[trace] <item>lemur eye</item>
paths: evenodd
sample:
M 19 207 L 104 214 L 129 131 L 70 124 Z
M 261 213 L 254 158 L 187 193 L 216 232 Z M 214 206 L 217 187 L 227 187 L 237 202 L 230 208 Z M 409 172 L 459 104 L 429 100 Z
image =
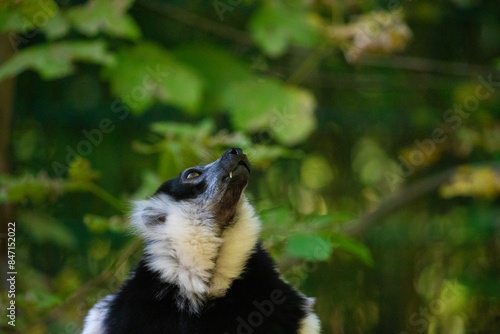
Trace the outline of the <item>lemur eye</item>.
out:
M 195 178 L 200 176 L 200 173 L 193 171 L 191 172 L 189 172 L 186 177 L 186 179 L 190 179 Z

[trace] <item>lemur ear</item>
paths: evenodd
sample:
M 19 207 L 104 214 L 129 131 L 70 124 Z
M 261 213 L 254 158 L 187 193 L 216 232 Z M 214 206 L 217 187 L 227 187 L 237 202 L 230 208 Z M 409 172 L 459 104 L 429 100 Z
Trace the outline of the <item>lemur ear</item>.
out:
M 131 224 L 138 232 L 147 234 L 152 233 L 154 234 L 156 230 L 155 227 L 163 225 L 167 223 L 168 212 L 166 208 L 166 204 L 159 198 L 154 197 L 148 200 L 136 201 L 132 202 Z
M 151 207 L 145 207 L 143 211 L 141 217 L 144 223 L 147 227 L 151 227 L 164 224 L 165 223 L 167 219 L 167 215 L 165 213 L 161 213 Z

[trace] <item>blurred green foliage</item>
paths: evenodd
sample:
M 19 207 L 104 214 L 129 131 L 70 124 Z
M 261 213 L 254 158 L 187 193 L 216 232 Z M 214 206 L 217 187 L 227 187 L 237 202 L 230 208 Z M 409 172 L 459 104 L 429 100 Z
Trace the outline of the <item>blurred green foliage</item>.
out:
M 0 217 L 16 221 L 17 310 L 16 333 L 79 333 L 87 310 L 100 298 L 115 291 L 141 256 L 141 243 L 127 232 L 128 202 L 150 196 L 162 182 L 190 166 L 211 161 L 229 147 L 242 147 L 255 168 L 247 193 L 263 220 L 262 238 L 289 282 L 314 297 L 325 333 L 496 333 L 500 331 L 500 73 L 500 7 L 492 1 L 300 1 L 162 1 L 158 0 L 30 1 L 7 0 L 0 3 L 0 46 L 7 55 L 0 65 L 0 84 L 15 85 L 14 106 L 0 99 L 0 113 L 12 116 L 11 132 L 0 133 L 1 140 L 10 143 L 0 156 L 9 169 L 0 170 L 0 209 L 15 206 L 16 215 Z M 13 333 L 2 312 L 0 331 Z M 9 300 L 1 294 L 2 306 Z

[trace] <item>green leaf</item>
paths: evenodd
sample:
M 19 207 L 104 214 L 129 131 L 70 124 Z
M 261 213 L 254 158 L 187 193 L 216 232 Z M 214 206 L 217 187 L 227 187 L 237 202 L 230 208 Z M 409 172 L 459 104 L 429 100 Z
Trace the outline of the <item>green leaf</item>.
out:
M 318 155 L 312 155 L 305 158 L 302 163 L 301 172 L 301 178 L 303 183 L 310 188 L 315 190 L 323 188 L 329 185 L 333 180 L 335 175 L 330 163 L 322 156 Z
M 90 214 L 86 214 L 83 219 L 84 224 L 86 225 L 91 232 L 98 233 L 102 233 L 108 230 L 109 228 L 109 222 L 107 218 L 95 215 Z
M 98 41 L 71 41 L 38 45 L 21 51 L 5 63 L 0 68 L 0 81 L 19 74 L 28 69 L 32 69 L 38 72 L 45 79 L 56 79 L 71 74 L 74 69 L 73 63 L 78 61 L 109 65 L 113 63 L 113 57 L 106 49 L 106 42 L 97 40 Z
M 175 122 L 156 122 L 151 125 L 151 130 L 154 132 L 170 136 L 177 136 L 184 139 L 193 139 L 197 137 L 206 137 L 210 135 L 215 129 L 215 125 L 212 119 L 206 119 L 197 125 Z
M 0 31 L 23 32 L 33 29 L 34 25 L 25 19 L 23 17 L 20 12 L 13 10 L 2 10 L 0 13 Z
M 290 45 L 294 45 L 307 47 L 311 47 L 317 44 L 319 40 L 319 34 L 309 18 L 307 9 L 298 3 L 297 6 L 292 6 L 286 2 L 272 1 L 266 1 L 252 18 L 250 28 L 253 37 L 257 44 L 270 56 L 276 57 L 282 55 Z
M 186 66 L 175 59 L 173 55 L 160 46 L 153 43 L 144 42 L 132 47 L 122 49 L 117 52 L 117 63 L 104 69 L 103 74 L 110 81 L 112 92 L 137 113 L 141 113 L 151 106 L 157 101 L 176 106 L 192 112 L 198 108 L 202 98 L 202 82 L 196 73 Z
M 364 263 L 369 266 L 373 266 L 374 262 L 373 258 L 369 249 L 364 245 L 354 239 L 348 237 L 340 234 L 334 234 L 330 235 L 333 246 L 334 247 L 349 253 L 355 256 Z
M 264 225 L 273 226 L 273 227 L 283 225 L 283 227 L 289 226 L 293 223 L 292 214 L 288 208 L 284 207 L 280 207 L 267 210 L 260 213 L 260 217 Z
M 25 296 L 25 300 L 35 304 L 37 311 L 48 309 L 54 308 L 54 307 L 59 305 L 64 301 L 56 295 L 51 293 L 44 289 L 36 288 L 37 289 L 32 289 L 27 292 Z
M 104 217 L 90 214 L 86 214 L 83 219 L 84 223 L 88 228 L 91 232 L 98 233 L 103 233 L 107 231 L 122 232 L 126 230 L 126 225 L 121 216 Z
M 30 30 L 43 27 L 58 11 L 57 3 L 53 0 L 25 1 L 15 1 L 7 2 L 3 1 L 0 5 L 0 31 L 6 31 L 28 33 Z
M 132 18 L 125 13 L 134 1 L 130 0 L 93 0 L 82 6 L 78 6 L 68 10 L 66 15 L 76 30 L 85 35 L 91 37 L 96 36 L 101 32 L 110 36 L 127 38 L 135 40 L 141 36 L 140 29 Z
M 71 163 L 69 167 L 68 180 L 75 183 L 80 184 L 91 184 L 94 180 L 98 178 L 98 172 L 92 170 L 90 163 L 88 160 L 81 157 L 76 157 Z
M 286 253 L 291 256 L 313 261 L 325 261 L 329 259 L 331 255 L 332 251 L 332 247 L 328 239 L 320 236 L 315 235 L 297 234 L 299 235 L 294 235 L 289 238 L 287 247 L 286 248 Z
M 224 95 L 224 106 L 229 109 L 233 125 L 238 129 L 251 132 L 264 131 L 263 135 L 270 136 L 280 142 L 288 145 L 292 145 L 305 140 L 316 127 L 316 122 L 314 113 L 315 101 L 313 97 L 309 92 L 299 88 L 285 85 L 275 80 L 264 80 L 260 81 L 248 81 L 236 84 L 227 90 Z
M 264 169 L 270 166 L 272 162 L 273 162 L 280 158 L 290 158 L 297 159 L 302 156 L 302 152 L 284 147 L 279 145 L 274 145 L 253 144 L 246 150 L 247 154 L 251 157 L 252 163 L 256 167 L 260 169 Z M 247 143 L 248 146 L 248 140 Z
M 52 40 L 60 38 L 66 35 L 70 30 L 70 23 L 66 16 L 59 13 L 56 15 L 41 28 L 42 30 L 49 40 Z
M 17 203 L 28 199 L 34 202 L 40 202 L 52 198 L 57 197 L 63 187 L 59 180 L 52 180 L 42 175 L 37 177 L 30 175 L 26 175 L 18 178 L 14 178 L 4 174 L 0 180 L 1 202 L 6 202 Z
M 237 82 L 248 80 L 253 76 L 247 65 L 225 50 L 208 45 L 191 45 L 184 46 L 174 51 L 176 56 L 200 74 L 206 84 L 206 101 L 204 101 L 204 108 L 208 110 L 220 109 L 222 106 L 222 95 L 225 90 L 232 85 Z

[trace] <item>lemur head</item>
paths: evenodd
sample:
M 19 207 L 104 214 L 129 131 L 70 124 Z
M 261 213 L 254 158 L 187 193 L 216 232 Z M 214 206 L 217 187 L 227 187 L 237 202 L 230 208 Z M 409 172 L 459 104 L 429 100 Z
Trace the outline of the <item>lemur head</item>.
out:
M 240 274 L 249 255 L 257 240 L 261 223 L 254 216 L 253 210 L 242 193 L 247 185 L 250 173 L 250 163 L 240 148 L 232 148 L 215 161 L 207 165 L 188 168 L 177 177 L 162 184 L 150 199 L 135 202 L 132 214 L 132 223 L 146 241 L 146 259 L 148 267 L 159 274 L 162 279 L 179 287 L 179 307 L 196 312 L 206 298 L 223 294 L 235 278 Z
M 236 206 L 240 199 L 242 193 L 248 182 L 250 171 L 250 164 L 246 156 L 240 148 L 232 148 L 226 152 L 217 160 L 207 165 L 189 168 L 179 174 L 179 176 L 166 182 L 157 190 L 156 194 L 167 194 L 178 203 L 184 201 L 190 202 L 190 206 L 194 204 L 202 217 L 211 221 L 221 227 L 226 227 L 232 223 L 236 212 Z
M 133 222 L 143 233 L 149 230 L 154 230 L 184 216 L 188 220 L 215 229 L 223 229 L 234 224 L 239 204 L 243 191 L 247 185 L 250 173 L 250 164 L 246 156 L 240 148 L 232 148 L 226 152 L 217 160 L 207 165 L 191 167 L 181 172 L 178 176 L 163 183 L 149 200 L 137 202 L 135 209 Z

